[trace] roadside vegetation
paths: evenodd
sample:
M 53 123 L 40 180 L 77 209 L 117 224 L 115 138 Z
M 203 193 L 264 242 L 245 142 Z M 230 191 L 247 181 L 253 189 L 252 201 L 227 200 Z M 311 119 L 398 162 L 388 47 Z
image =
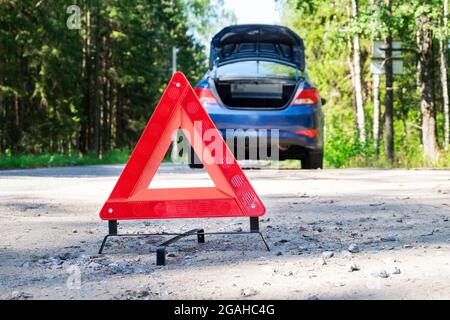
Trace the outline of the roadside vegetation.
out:
M 52 167 L 73 166 L 88 165 L 111 164 L 122 164 L 127 162 L 130 154 L 128 150 L 113 150 L 115 151 L 110 151 L 100 156 L 96 154 L 77 155 L 71 154 L 52 154 L 48 153 L 37 155 L 16 155 L 6 154 L 0 156 L 0 169 L 20 169 L 29 168 Z
M 114 150 L 130 150 L 136 143 L 172 74 L 172 51 L 177 48 L 177 69 L 183 71 L 192 83 L 198 81 L 207 69 L 207 58 L 204 39 L 208 39 L 224 25 L 233 23 L 233 16 L 225 11 L 221 0 L 137 0 L 132 2 L 113 0 L 97 1 L 86 0 L 36 1 L 32 0 L 14 1 L 0 1 L 0 168 L 28 167 L 126 162 L 128 152 Z
M 67 8 L 74 3 L 68 0 L 57 2 L 24 0 L 20 1 L 0 1 L 0 169 L 107 163 L 124 163 L 146 124 L 171 74 L 172 48 L 178 48 L 178 68 L 194 83 L 205 73 L 207 59 L 206 44 L 214 33 L 224 26 L 235 22 L 233 15 L 226 11 L 221 0 L 136 0 L 133 6 L 123 1 L 77 1 L 80 11 L 80 28 L 69 29 Z M 448 0 L 273 0 L 278 2 L 282 11 L 282 23 L 297 32 L 305 41 L 308 74 L 327 101 L 325 107 L 325 168 L 366 167 L 394 168 L 433 167 L 450 167 L 450 122 L 448 78 Z M 372 43 L 380 40 L 385 48 L 384 75 L 371 73 Z M 393 74 L 393 41 L 402 42 L 403 74 Z M 281 167 L 298 167 L 297 162 L 284 162 Z
M 280 0 L 283 15 L 282 23 L 297 32 L 305 41 L 308 75 L 320 90 L 322 97 L 328 100 L 324 108 L 325 116 L 325 167 L 379 167 L 383 168 L 450 167 L 449 140 L 448 45 L 448 0 L 335 0 L 331 1 L 313 0 Z M 381 41 L 387 58 L 383 61 L 385 74 L 373 74 L 371 70 L 373 41 Z M 392 41 L 400 41 L 403 49 L 400 53 L 403 63 L 403 74 L 394 74 L 392 58 L 395 54 Z

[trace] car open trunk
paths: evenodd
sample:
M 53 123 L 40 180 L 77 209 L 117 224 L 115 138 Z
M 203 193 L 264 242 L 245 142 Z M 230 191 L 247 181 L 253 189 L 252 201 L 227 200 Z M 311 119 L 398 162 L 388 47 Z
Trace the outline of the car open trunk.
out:
M 256 25 L 235 25 L 227 27 L 214 36 L 211 46 L 209 65 L 215 88 L 217 93 L 224 105 L 230 108 L 250 108 L 273 109 L 282 108 L 286 106 L 296 91 L 296 84 L 302 80 L 301 76 L 305 69 L 303 40 L 291 30 L 281 26 L 254 24 Z
M 284 108 L 290 101 L 295 91 L 296 85 L 294 82 L 284 81 L 278 81 L 259 79 L 257 80 L 216 80 L 214 84 L 217 92 L 224 105 L 230 108 L 259 109 L 277 109 Z
M 289 28 L 271 25 L 235 25 L 225 28 L 215 35 L 211 42 L 209 65 L 211 71 L 215 66 L 219 66 L 240 61 L 258 60 L 263 61 L 269 61 L 286 64 L 304 71 L 305 67 L 304 47 L 303 40 Z

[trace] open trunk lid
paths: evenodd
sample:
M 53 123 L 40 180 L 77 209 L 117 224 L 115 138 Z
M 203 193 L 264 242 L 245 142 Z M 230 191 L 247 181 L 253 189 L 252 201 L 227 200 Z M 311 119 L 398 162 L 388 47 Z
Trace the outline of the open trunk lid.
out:
M 211 43 L 209 66 L 211 71 L 216 66 L 242 61 L 249 61 L 254 60 L 274 62 L 291 66 L 297 68 L 303 72 L 305 68 L 304 47 L 302 39 L 290 29 L 285 27 L 273 25 L 261 25 L 236 25 L 227 27 L 215 35 Z

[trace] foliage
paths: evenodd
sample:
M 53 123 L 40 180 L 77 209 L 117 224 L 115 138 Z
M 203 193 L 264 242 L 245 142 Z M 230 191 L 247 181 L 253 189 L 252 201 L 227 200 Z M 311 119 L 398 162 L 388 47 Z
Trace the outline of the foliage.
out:
M 172 73 L 172 47 L 179 47 L 178 68 L 193 82 L 197 81 L 206 70 L 206 58 L 204 46 L 192 36 L 198 30 L 205 30 L 210 19 L 220 19 L 220 15 L 212 10 L 210 0 L 137 0 L 132 2 L 115 0 L 82 0 L 76 1 L 81 11 L 81 29 L 70 30 L 65 24 L 69 16 L 66 9 L 75 1 L 64 0 L 58 1 L 0 0 L 0 111 L 0 155 L 8 150 L 13 154 L 96 154 L 100 156 L 116 149 L 131 148 L 137 140 Z M 194 12 L 196 23 L 188 19 L 188 12 Z
M 87 162 L 104 161 L 118 150 L 130 150 L 139 137 L 171 74 L 172 47 L 179 48 L 178 69 L 186 73 L 191 82 L 197 81 L 206 69 L 207 53 L 206 46 L 211 36 L 220 28 L 236 20 L 224 7 L 223 0 L 136 0 L 131 2 L 116 0 L 76 0 L 81 10 L 81 30 L 69 30 L 66 25 L 69 15 L 65 9 L 75 1 L 0 0 L 0 168 L 55 164 L 82 163 L 82 155 L 86 156 Z M 438 142 L 442 149 L 444 130 L 442 89 L 439 82 L 439 58 L 437 41 L 442 40 L 449 30 L 443 23 L 443 0 L 404 0 L 392 1 L 392 16 L 388 12 L 383 0 L 358 0 L 359 16 L 352 18 L 350 0 L 276 0 L 281 2 L 283 10 L 283 22 L 302 36 L 306 45 L 308 75 L 328 101 L 324 107 L 325 117 L 325 165 L 330 167 L 373 166 L 383 167 L 446 166 L 450 163 L 450 153 L 440 150 L 439 161 L 429 164 L 422 155 L 420 97 L 417 80 L 419 52 L 416 36 L 420 26 L 417 20 L 427 17 L 425 28 L 431 31 L 434 38 L 433 52 L 434 66 L 429 70 L 433 91 Z M 372 80 L 370 70 L 371 40 L 384 38 L 389 32 L 403 44 L 404 75 L 394 77 L 394 118 L 395 162 L 387 164 L 382 154 L 376 159 L 373 147 L 372 127 L 373 123 Z M 353 87 L 349 67 L 351 59 L 348 43 L 355 34 L 360 38 L 363 75 L 363 90 L 366 129 L 368 140 L 366 145 L 359 144 L 356 133 Z M 385 92 L 383 84 L 381 90 L 381 103 Z
M 308 74 L 319 89 L 322 95 L 329 102 L 324 106 L 325 118 L 325 166 L 332 167 L 371 166 L 384 167 L 412 167 L 448 165 L 449 153 L 442 150 L 440 157 L 435 164 L 424 160 L 421 143 L 421 131 L 420 98 L 417 82 L 418 49 L 416 38 L 418 27 L 417 20 L 424 15 L 431 21 L 425 27 L 432 30 L 436 42 L 449 30 L 440 23 L 443 17 L 443 0 L 392 1 L 392 16 L 389 16 L 384 1 L 373 1 L 365 0 L 357 1 L 359 8 L 358 18 L 351 18 L 351 0 L 322 1 L 318 0 L 281 0 L 283 8 L 283 23 L 298 33 L 305 40 Z M 373 148 L 372 126 L 373 122 L 372 77 L 370 71 L 371 41 L 385 38 L 390 30 L 394 39 L 402 41 L 403 48 L 404 74 L 394 78 L 394 135 L 396 156 L 393 164 L 385 162 L 383 154 L 377 160 Z M 355 35 L 359 35 L 361 44 L 361 58 L 363 70 L 363 91 L 368 142 L 365 146 L 359 143 L 356 134 L 355 115 L 352 82 L 349 66 L 350 54 L 348 47 L 348 40 Z M 436 110 L 438 141 L 442 147 L 443 139 L 442 92 L 439 80 L 439 58 L 437 42 L 434 49 L 435 68 L 431 71 L 434 90 L 433 96 Z M 381 86 L 381 106 L 384 101 L 384 82 L 382 77 Z
M 81 156 L 77 154 L 54 154 L 46 153 L 38 155 L 12 155 L 7 153 L 3 155 L 0 155 L 0 169 L 16 169 L 27 168 L 50 167 L 70 166 L 79 165 L 115 164 L 125 164 L 129 157 L 129 150 L 115 150 L 109 151 L 100 157 L 95 154 L 88 154 Z

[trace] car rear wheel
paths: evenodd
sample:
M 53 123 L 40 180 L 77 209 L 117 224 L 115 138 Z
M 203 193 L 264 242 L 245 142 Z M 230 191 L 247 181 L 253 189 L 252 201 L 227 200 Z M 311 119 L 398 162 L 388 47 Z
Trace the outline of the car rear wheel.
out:
M 301 160 L 301 168 L 304 169 L 322 169 L 323 167 L 323 152 L 307 152 Z

